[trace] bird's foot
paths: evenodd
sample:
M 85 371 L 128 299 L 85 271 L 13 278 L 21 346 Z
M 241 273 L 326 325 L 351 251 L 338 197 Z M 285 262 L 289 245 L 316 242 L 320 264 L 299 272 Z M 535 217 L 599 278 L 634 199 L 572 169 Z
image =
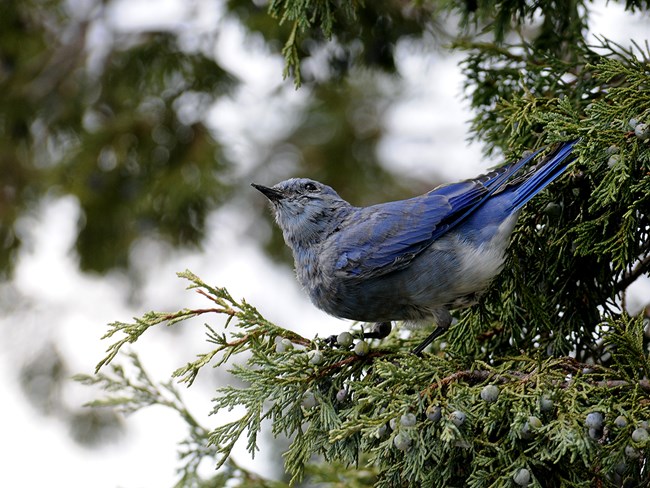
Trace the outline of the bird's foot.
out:
M 386 337 L 391 333 L 392 327 L 391 322 L 378 322 L 373 325 L 372 331 L 363 333 L 363 338 L 376 339 L 382 339 Z
M 332 348 L 336 346 L 338 342 L 337 341 L 337 335 L 331 335 L 324 339 L 325 343 L 328 347 Z
M 372 328 L 369 332 L 362 331 L 360 335 L 362 339 L 382 339 L 386 337 L 390 334 L 392 327 L 391 322 L 376 322 Z M 339 337 L 340 339 L 341 334 L 337 335 L 332 335 L 324 339 L 327 346 L 332 347 L 341 346 Z M 346 339 L 350 338 L 350 335 Z

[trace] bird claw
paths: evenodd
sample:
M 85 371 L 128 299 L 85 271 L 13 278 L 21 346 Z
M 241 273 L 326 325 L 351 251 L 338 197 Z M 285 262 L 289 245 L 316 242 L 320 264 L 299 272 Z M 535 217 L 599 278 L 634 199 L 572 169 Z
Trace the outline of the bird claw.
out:
M 337 344 L 337 335 L 331 335 L 324 339 L 325 344 L 329 347 L 332 348 L 334 348 Z
M 370 332 L 361 331 L 361 339 L 382 339 L 388 336 L 392 330 L 392 326 L 391 322 L 376 322 Z M 411 350 L 411 353 L 419 357 L 421 357 L 424 350 L 436 339 L 447 331 L 449 327 L 442 327 L 438 326 L 431 334 L 424 339 L 421 343 Z M 332 335 L 324 339 L 326 345 L 333 348 L 338 346 L 338 335 Z
M 365 332 L 362 334 L 364 339 L 368 338 L 373 339 L 382 339 L 386 337 L 391 333 L 392 327 L 391 322 L 378 322 L 374 324 L 374 325 L 371 331 L 366 333 Z
M 372 328 L 370 332 L 361 331 L 360 336 L 361 339 L 382 339 L 386 337 L 391 333 L 392 327 L 391 322 L 376 322 Z M 338 341 L 338 335 L 331 335 L 324 339 L 325 344 L 329 347 L 333 348 L 339 346 Z M 355 336 L 359 333 L 353 333 Z

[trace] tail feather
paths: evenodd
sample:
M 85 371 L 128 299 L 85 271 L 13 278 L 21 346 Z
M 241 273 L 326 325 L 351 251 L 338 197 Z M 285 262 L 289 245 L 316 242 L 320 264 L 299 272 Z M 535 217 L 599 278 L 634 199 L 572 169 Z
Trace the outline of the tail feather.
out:
M 477 194 L 481 197 L 460 216 L 455 216 L 454 220 L 445 231 L 449 230 L 462 222 L 491 197 L 500 194 L 507 193 L 514 196 L 510 206 L 513 213 L 517 211 L 526 203 L 561 174 L 576 157 L 569 158 L 574 145 L 579 141 L 577 139 L 561 145 L 553 152 L 529 170 L 520 175 L 516 175 L 541 152 L 543 148 L 535 152 L 515 163 L 501 167 L 492 172 L 475 179 L 434 190 L 430 193 L 443 194 L 449 193 L 450 200 L 456 206 L 465 201 L 471 201 Z M 467 191 L 465 185 L 474 184 L 473 190 Z M 461 192 L 459 196 L 453 191 L 460 188 Z
M 536 165 L 534 169 L 524 176 L 525 181 L 519 185 L 513 193 L 514 197 L 512 204 L 513 211 L 517 211 L 537 194 L 564 172 L 570 164 L 575 158 L 572 154 L 573 147 L 579 140 L 574 140 L 570 142 L 564 143 L 542 161 Z

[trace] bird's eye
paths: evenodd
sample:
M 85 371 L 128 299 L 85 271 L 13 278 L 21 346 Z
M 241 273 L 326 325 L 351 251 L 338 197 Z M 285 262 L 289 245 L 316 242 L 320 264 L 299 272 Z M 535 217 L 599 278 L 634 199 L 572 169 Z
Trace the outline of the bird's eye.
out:
M 317 186 L 313 183 L 309 182 L 304 185 L 305 190 L 310 191 L 315 191 L 317 190 Z

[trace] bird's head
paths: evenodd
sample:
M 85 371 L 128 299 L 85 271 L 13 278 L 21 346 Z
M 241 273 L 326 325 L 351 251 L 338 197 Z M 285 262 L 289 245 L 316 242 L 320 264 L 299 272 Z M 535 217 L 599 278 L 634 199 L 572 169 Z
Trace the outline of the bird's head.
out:
M 282 231 L 286 242 L 292 249 L 296 245 L 304 246 L 318 243 L 335 229 L 342 217 L 342 209 L 349 208 L 349 204 L 344 200 L 330 187 L 314 180 L 303 178 L 292 178 L 279 183 L 272 187 L 268 187 L 252 183 L 252 186 L 265 195 L 272 204 L 275 214 L 276 220 Z

